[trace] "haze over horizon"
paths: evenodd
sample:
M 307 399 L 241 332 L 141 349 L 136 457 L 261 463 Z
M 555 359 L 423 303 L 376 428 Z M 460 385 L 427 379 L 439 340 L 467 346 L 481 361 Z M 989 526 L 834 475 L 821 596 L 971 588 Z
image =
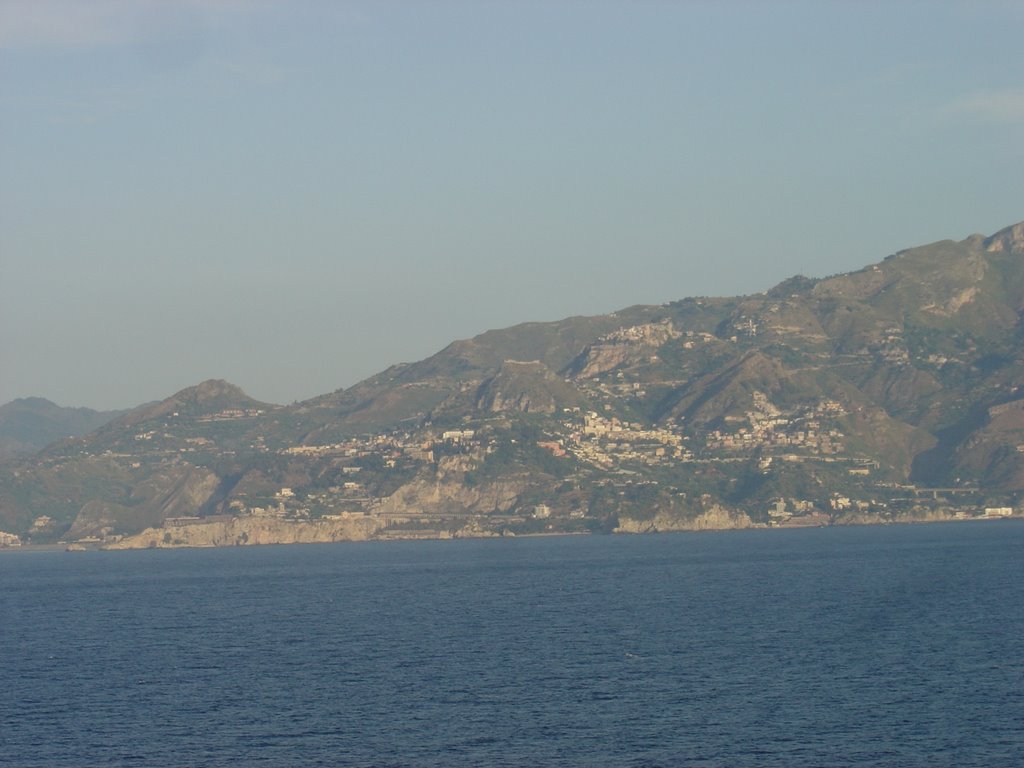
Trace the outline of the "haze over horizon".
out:
M 816 277 L 857 269 L 902 248 L 993 232 L 1024 219 L 1024 54 L 1018 40 L 1024 8 L 1014 3 L 477 3 L 175 2 L 0 1 L 0 404 L 26 395 L 103 409 L 133 407 L 209 378 L 225 378 L 260 400 L 289 403 L 352 384 L 394 363 L 424 358 L 450 342 L 494 328 L 700 296 L 759 292 L 796 273 Z

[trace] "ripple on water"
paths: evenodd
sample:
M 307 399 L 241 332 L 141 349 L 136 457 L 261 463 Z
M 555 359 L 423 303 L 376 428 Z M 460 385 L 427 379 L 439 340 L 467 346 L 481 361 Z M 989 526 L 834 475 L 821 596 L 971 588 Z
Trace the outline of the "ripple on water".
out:
M 499 766 L 980 766 L 1024 764 L 1024 583 L 1021 566 L 1024 525 L 979 525 L 731 532 L 719 534 L 336 545 L 214 550 L 0 557 L 0 766 Z

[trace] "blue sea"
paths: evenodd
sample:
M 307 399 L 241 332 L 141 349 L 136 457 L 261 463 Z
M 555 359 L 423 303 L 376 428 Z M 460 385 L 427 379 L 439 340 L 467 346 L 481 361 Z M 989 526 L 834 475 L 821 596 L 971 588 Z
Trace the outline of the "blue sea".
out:
M 74 553 L 13 551 L 0 554 L 0 766 L 37 767 L 147 766 L 581 766 L 958 766 L 1024 766 L 1024 525 L 1014 521 L 975 523 L 682 534 L 364 543 L 228 549 Z

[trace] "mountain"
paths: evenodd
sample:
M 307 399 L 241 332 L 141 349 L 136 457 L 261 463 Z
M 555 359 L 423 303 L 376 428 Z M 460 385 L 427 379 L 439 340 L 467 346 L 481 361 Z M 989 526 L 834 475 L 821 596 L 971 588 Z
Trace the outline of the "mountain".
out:
M 904 250 L 855 272 L 818 279 L 796 276 L 756 296 L 688 298 L 658 306 L 633 306 L 608 315 L 520 325 L 455 342 L 424 361 L 392 367 L 352 387 L 286 407 L 260 403 L 226 382 L 208 381 L 121 416 L 85 436 L 58 442 L 0 471 L 0 529 L 34 542 L 61 540 L 114 547 L 235 544 L 274 541 L 810 525 L 1007 516 L 1018 507 L 1024 487 L 1024 223 L 996 232 Z
M 32 397 L 16 399 L 0 407 L 0 458 L 16 454 L 32 453 L 57 440 L 68 437 L 83 435 L 122 415 L 125 411 L 97 411 L 86 408 L 72 408 L 62 407 L 44 398 Z

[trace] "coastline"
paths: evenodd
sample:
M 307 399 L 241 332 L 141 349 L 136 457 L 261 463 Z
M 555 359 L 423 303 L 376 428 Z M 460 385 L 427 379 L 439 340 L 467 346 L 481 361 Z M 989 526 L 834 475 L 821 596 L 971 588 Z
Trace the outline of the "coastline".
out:
M 0 547 L 0 557 L 6 553 L 14 553 L 18 552 L 25 553 L 35 553 L 57 551 L 67 551 L 68 543 L 55 543 L 51 544 L 24 544 L 16 546 L 10 546 Z
M 283 546 L 287 545 L 368 541 L 435 541 L 461 539 L 504 538 L 542 538 L 546 537 L 721 532 L 735 530 L 792 530 L 814 528 L 909 525 L 974 522 L 1023 522 L 1024 514 L 986 517 L 934 516 L 893 520 L 854 519 L 824 524 L 784 524 L 768 525 L 756 523 L 725 525 L 708 525 L 699 518 L 679 522 L 675 525 L 660 527 L 656 525 L 619 527 L 607 533 L 582 531 L 540 531 L 519 533 L 476 530 L 441 531 L 389 530 L 367 525 L 343 528 L 306 521 L 274 521 L 277 525 L 265 527 L 254 536 L 250 525 L 231 525 L 247 519 L 239 518 L 220 524 L 221 530 L 209 531 L 216 523 L 200 523 L 170 528 L 153 528 L 115 542 L 79 541 L 24 545 L 0 548 L 0 554 L 9 553 L 75 552 L 156 549 L 205 549 L 247 546 Z M 202 535 L 191 535 L 185 528 L 197 528 Z

